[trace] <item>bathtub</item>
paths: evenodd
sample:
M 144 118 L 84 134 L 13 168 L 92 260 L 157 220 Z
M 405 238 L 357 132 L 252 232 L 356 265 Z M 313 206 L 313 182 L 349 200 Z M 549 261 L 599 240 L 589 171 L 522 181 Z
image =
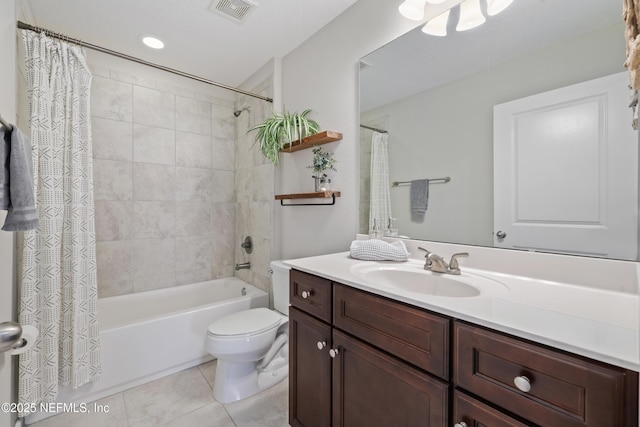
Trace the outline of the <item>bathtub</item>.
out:
M 226 278 L 182 286 L 98 299 L 103 375 L 100 381 L 87 384 L 77 389 L 61 386 L 58 396 L 58 403 L 87 403 L 214 359 L 205 351 L 205 341 L 208 325 L 213 321 L 227 314 L 251 308 L 268 307 L 270 298 L 267 293 L 237 278 Z M 34 413 L 26 418 L 28 424 L 50 415 Z

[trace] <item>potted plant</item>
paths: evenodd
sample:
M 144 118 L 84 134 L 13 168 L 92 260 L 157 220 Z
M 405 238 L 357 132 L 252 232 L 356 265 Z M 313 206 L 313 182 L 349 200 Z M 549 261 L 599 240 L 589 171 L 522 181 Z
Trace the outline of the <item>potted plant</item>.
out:
M 279 161 L 279 150 L 296 140 L 301 140 L 305 137 L 318 133 L 320 128 L 317 122 L 307 117 L 312 110 L 308 109 L 300 113 L 290 113 L 286 110 L 281 114 L 274 112 L 272 116 L 263 122 L 249 129 L 248 132 L 259 130 L 254 141 L 260 145 L 261 152 L 274 164 L 277 165 Z
M 313 156 L 312 165 L 306 167 L 313 170 L 313 177 L 315 181 L 315 190 L 316 192 L 320 191 L 321 180 L 327 178 L 327 174 L 322 173 L 326 170 L 338 171 L 333 166 L 337 161 L 333 157 L 334 153 L 328 152 L 319 146 L 314 146 L 312 150 Z

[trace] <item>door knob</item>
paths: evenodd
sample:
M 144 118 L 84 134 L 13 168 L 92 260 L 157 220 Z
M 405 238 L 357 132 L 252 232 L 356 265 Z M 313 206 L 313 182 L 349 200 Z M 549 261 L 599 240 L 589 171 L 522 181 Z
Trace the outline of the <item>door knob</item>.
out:
M 311 295 L 312 297 L 312 291 L 302 291 L 301 295 L 303 299 L 308 299 Z
M 503 231 L 501 230 L 496 233 L 496 237 L 499 239 L 503 239 L 508 235 Z
M 0 325 L 0 353 L 13 349 L 19 342 L 21 338 L 22 334 L 22 327 L 18 323 L 12 322 L 2 322 Z
M 326 341 L 319 341 L 318 340 L 317 345 L 318 350 L 321 350 L 326 347 L 327 344 Z
M 465 422 L 461 421 L 461 422 L 455 424 L 454 427 L 468 427 L 468 426 Z
M 330 349 L 329 352 L 331 358 L 334 358 L 339 355 L 339 350 L 337 349 Z

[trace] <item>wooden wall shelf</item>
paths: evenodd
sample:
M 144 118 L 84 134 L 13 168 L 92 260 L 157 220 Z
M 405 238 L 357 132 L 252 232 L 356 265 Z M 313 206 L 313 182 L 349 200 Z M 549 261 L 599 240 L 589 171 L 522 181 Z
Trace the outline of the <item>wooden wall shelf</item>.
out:
M 288 153 L 294 152 L 313 147 L 315 145 L 320 145 L 341 140 L 342 138 L 342 134 L 338 132 L 328 131 L 324 131 L 319 133 L 302 139 L 302 141 L 298 140 L 292 142 L 291 146 L 287 146 L 279 151 L 281 152 Z
M 275 195 L 275 200 L 280 200 L 282 206 L 304 206 L 319 205 L 330 206 L 335 204 L 336 197 L 340 197 L 340 191 L 320 191 L 322 192 L 301 193 L 287 194 Z M 328 199 L 332 199 L 332 203 L 307 203 L 283 204 L 284 200 L 316 199 Z

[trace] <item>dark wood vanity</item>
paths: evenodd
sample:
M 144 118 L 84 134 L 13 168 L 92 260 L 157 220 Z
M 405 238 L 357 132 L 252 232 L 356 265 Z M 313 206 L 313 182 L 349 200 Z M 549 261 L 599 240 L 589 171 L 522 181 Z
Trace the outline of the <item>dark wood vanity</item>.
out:
M 290 390 L 289 421 L 292 426 L 318 427 L 339 426 L 443 426 L 467 427 L 482 426 L 547 426 L 638 427 L 638 373 L 511 336 L 353 288 L 330 280 L 292 269 L 290 276 Z

